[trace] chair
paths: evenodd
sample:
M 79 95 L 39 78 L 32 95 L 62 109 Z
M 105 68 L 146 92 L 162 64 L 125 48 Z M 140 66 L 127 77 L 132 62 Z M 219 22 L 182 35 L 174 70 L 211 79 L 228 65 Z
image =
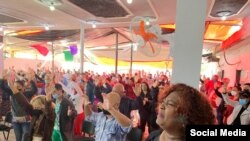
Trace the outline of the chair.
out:
M 0 124 L 0 131 L 2 131 L 4 136 L 5 140 L 8 140 L 10 131 L 13 127 L 12 126 L 12 114 L 13 113 L 9 112 L 5 115 L 5 119 L 3 124 Z M 5 133 L 5 132 L 7 132 L 7 137 Z
M 95 141 L 94 137 L 95 131 L 95 126 L 92 122 L 88 121 L 85 120 L 82 124 L 82 131 L 84 135 L 85 136 L 81 138 L 81 141 Z M 86 133 L 88 136 L 87 138 L 85 135 Z
M 128 133 L 127 138 L 128 141 L 142 141 L 142 133 L 141 129 L 137 128 L 132 128 L 130 132 Z

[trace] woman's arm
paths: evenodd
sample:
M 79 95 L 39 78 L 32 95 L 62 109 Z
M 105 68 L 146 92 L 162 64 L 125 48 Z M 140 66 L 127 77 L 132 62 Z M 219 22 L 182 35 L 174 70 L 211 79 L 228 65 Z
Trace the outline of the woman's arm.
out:
M 227 96 L 229 95 L 223 94 L 222 95 L 222 96 L 226 104 L 227 104 L 234 107 L 240 103 L 237 101 L 232 100 Z

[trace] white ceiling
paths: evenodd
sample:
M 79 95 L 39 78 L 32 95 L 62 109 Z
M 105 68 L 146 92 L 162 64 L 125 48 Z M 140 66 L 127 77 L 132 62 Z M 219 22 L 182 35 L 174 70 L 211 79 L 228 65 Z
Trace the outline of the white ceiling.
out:
M 133 0 L 133 4 L 127 4 L 127 0 L 116 0 L 120 5 L 125 8 L 130 15 L 126 17 L 120 18 L 108 18 L 96 17 L 88 12 L 78 7 L 67 0 L 61 0 L 61 5 L 56 6 L 56 11 L 50 11 L 48 7 L 40 3 L 39 0 L 0 0 L 0 14 L 4 14 L 13 17 L 24 20 L 24 23 L 14 24 L 5 24 L 5 28 L 14 30 L 19 29 L 26 29 L 33 28 L 31 29 L 43 28 L 43 24 L 49 24 L 52 30 L 75 29 L 80 29 L 80 22 L 90 20 L 97 20 L 101 22 L 97 26 L 97 28 L 124 27 L 128 27 L 130 22 L 133 17 L 138 16 L 152 16 L 157 18 L 155 23 L 160 24 L 166 24 L 175 23 L 176 7 L 176 0 Z M 233 16 L 229 17 L 229 20 L 240 19 L 250 14 L 250 4 L 248 3 L 238 14 Z M 12 44 L 14 46 L 16 42 L 20 46 L 27 46 L 34 42 L 30 41 L 25 41 L 21 39 L 14 39 L 11 37 L 6 39 L 8 44 Z M 217 18 L 212 18 L 209 14 L 215 0 L 207 0 L 207 21 L 220 20 Z M 92 51 L 97 55 L 108 57 L 114 57 L 114 51 L 106 51 L 105 53 L 102 51 Z M 164 60 L 167 55 L 169 50 L 168 48 L 164 48 L 158 57 L 152 58 L 155 60 Z M 128 60 L 129 52 L 128 50 L 123 50 L 120 54 L 121 59 Z M 214 47 L 219 43 L 204 43 L 204 48 L 210 49 Z M 135 58 L 139 59 L 141 58 L 152 60 L 150 58 L 146 58 L 141 54 L 135 52 Z M 85 28 L 91 28 L 91 25 L 85 23 Z M 20 42 L 24 42 L 20 44 Z
M 27 23 L 23 23 L 14 25 L 9 25 L 9 28 L 13 27 L 17 28 L 19 26 L 35 27 L 40 26 L 44 24 L 48 24 L 52 25 L 54 29 L 79 29 L 80 21 L 93 20 L 97 20 L 101 22 L 100 27 L 113 27 L 128 26 L 131 19 L 136 16 L 153 16 L 157 18 L 157 23 L 160 24 L 175 23 L 176 7 L 176 0 L 133 0 L 133 4 L 127 4 L 126 0 L 117 0 L 130 14 L 129 16 L 121 18 L 106 18 L 96 17 L 93 15 L 71 3 L 67 0 L 61 0 L 62 4 L 56 7 L 56 11 L 50 11 L 48 7 L 39 2 L 39 0 L 0 0 L 0 13 L 15 17 L 23 20 Z M 238 14 L 229 18 L 231 19 L 238 19 L 244 17 L 250 13 L 250 4 L 247 4 L 245 8 Z M 209 14 L 215 0 L 207 0 L 207 21 L 218 20 L 217 18 L 212 18 Z M 88 29 L 91 26 L 87 26 Z

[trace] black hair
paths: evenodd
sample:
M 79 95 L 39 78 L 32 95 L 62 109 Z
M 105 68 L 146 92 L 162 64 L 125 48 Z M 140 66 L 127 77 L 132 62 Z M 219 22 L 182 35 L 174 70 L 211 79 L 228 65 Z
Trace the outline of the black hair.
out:
M 239 86 L 234 86 L 236 87 L 238 91 L 242 91 L 242 88 Z
M 134 78 L 132 77 L 129 79 L 133 82 L 135 82 Z
M 246 83 L 243 85 L 246 85 L 250 87 L 250 83 Z
M 63 90 L 62 85 L 58 83 L 55 84 L 55 89 L 58 90 Z
M 248 90 L 244 90 L 240 92 L 240 95 L 244 97 L 250 97 L 250 91 Z

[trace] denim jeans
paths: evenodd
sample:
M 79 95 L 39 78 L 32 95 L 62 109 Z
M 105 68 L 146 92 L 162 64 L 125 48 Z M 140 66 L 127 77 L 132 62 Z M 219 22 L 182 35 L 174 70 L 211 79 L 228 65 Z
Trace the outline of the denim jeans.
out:
M 30 122 L 25 122 L 21 123 L 13 122 L 12 125 L 13 123 L 14 132 L 16 137 L 16 141 L 26 141 L 25 136 L 27 136 L 27 135 L 29 131 Z

